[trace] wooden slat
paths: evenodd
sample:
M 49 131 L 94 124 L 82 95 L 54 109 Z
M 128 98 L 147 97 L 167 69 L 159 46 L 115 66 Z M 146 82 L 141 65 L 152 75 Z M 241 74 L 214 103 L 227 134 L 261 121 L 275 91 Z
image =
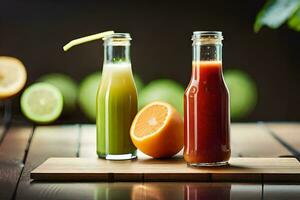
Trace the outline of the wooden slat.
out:
M 4 136 L 6 130 L 5 125 L 1 124 L 0 127 L 0 145 L 1 143 L 1 142 Z
M 220 199 L 225 200 L 229 199 L 236 200 L 261 200 L 262 194 L 262 188 L 261 184 L 237 183 L 193 183 L 184 183 L 180 182 L 176 183 L 172 182 L 147 182 L 143 183 L 129 182 L 124 183 L 120 182 L 113 183 L 84 183 L 76 184 L 72 187 L 67 187 L 65 193 L 67 194 L 65 200 L 75 200 L 72 198 L 79 199 L 90 200 L 123 199 L 146 200 L 156 199 L 165 200 L 184 200 L 182 199 L 191 200 L 204 199 L 215 200 Z M 82 186 L 80 190 L 75 189 L 79 189 L 78 185 Z
M 266 125 L 270 130 L 274 134 L 279 137 L 279 139 L 283 140 L 283 142 L 287 144 L 291 147 L 295 150 L 298 151 L 294 154 L 298 154 L 299 157 L 300 153 L 300 123 L 267 123 Z
M 80 142 L 79 157 L 92 157 L 96 158 L 97 157 L 96 150 L 96 126 L 94 125 L 81 125 L 80 138 Z
M 25 151 L 27 147 L 30 137 L 32 133 L 32 127 L 20 127 L 18 128 L 10 128 L 7 132 L 0 146 L 0 189 L 1 187 L 0 198 L 2 200 L 10 199 L 13 197 L 21 172 L 23 168 L 23 160 L 25 155 Z
M 296 185 L 288 184 L 285 185 L 281 184 L 276 184 L 272 183 L 274 184 L 264 184 L 263 195 L 264 193 L 263 198 L 265 200 L 299 200 L 300 198 L 300 185 Z
M 211 183 L 189 183 L 183 184 L 184 191 L 185 197 L 184 199 L 201 199 L 209 199 L 236 200 L 241 200 L 239 199 L 248 200 L 261 200 L 262 198 L 262 186 L 261 184 L 239 183 L 218 183 L 215 182 Z M 160 186 L 159 182 L 157 186 L 158 187 Z M 152 185 L 153 183 L 149 184 Z
M 201 199 L 194 196 L 197 195 L 203 199 L 220 199 L 225 200 L 229 199 L 236 200 L 242 199 L 249 200 L 259 200 L 262 194 L 261 189 L 262 188 L 261 184 L 227 183 L 184 183 L 180 182 L 176 183 L 172 182 L 161 182 L 163 183 L 153 182 L 140 183 L 134 182 L 125 182 L 103 183 L 91 183 L 60 184 L 58 189 L 46 197 L 52 196 L 46 199 L 60 199 L 56 197 L 64 196 L 63 200 L 115 200 L 121 199 L 128 200 L 126 199 L 144 200 L 159 199 L 163 200 L 168 199 L 174 200 L 193 199 Z M 190 194 L 187 194 L 187 190 L 189 190 Z
M 262 188 L 262 184 L 258 184 L 242 183 L 231 183 L 230 186 L 231 184 L 230 200 L 261 200 L 263 195 Z
M 182 183 L 166 182 L 162 183 L 152 182 L 145 182 L 147 183 L 134 185 L 132 189 L 132 199 L 141 199 L 145 200 L 150 199 L 160 199 L 162 200 L 167 199 L 174 200 L 191 199 L 189 200 L 198 199 L 209 199 L 209 194 L 207 198 L 200 198 L 201 196 L 200 194 L 202 187 L 205 191 L 205 188 L 207 192 L 206 194 L 213 191 L 217 186 L 219 188 L 224 187 L 228 187 L 228 184 L 220 184 L 212 183 L 214 184 L 208 183 L 204 184 L 196 183 Z M 193 194 L 197 193 L 197 192 L 199 188 L 199 196 L 200 197 L 196 198 L 190 193 L 188 193 L 189 189 L 191 190 L 192 189 Z M 220 198 L 223 199 L 227 199 L 225 198 Z M 204 194 L 203 192 L 202 190 L 202 194 Z M 210 198 L 213 199 L 215 198 Z
M 62 156 L 69 157 L 76 157 L 78 149 L 79 129 L 79 125 L 68 125 L 66 126 L 45 126 L 37 127 L 34 132 L 29 150 L 25 164 L 25 166 L 20 179 L 16 195 L 16 199 L 64 199 L 64 193 L 58 195 L 57 193 L 64 184 L 34 183 L 36 182 L 31 183 L 30 175 L 30 171 L 46 160 L 48 158 L 54 156 L 58 157 Z
M 51 181 L 211 181 L 255 181 L 259 182 L 263 180 L 270 181 L 293 181 L 300 182 L 300 163 L 294 158 L 230 158 L 230 166 L 218 168 L 195 168 L 187 167 L 186 163 L 182 158 L 174 159 L 142 159 L 131 161 L 111 161 L 93 158 L 50 158 L 31 173 L 31 177 L 36 180 Z
M 231 129 L 231 143 L 233 154 L 243 157 L 276 157 L 290 155 L 292 154 L 283 146 L 270 135 L 266 128 L 261 125 L 254 123 L 250 123 L 248 124 L 232 124 Z

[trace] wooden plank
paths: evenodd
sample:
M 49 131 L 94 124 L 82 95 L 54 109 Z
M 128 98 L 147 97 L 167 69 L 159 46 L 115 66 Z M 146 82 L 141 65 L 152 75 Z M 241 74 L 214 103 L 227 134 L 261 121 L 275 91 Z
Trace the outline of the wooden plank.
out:
M 59 184 L 55 183 L 55 185 L 59 185 L 59 188 L 54 192 L 47 194 L 47 199 L 63 199 L 58 197 L 64 196 L 63 200 L 96 200 L 132 199 L 140 200 L 157 199 L 169 199 L 173 200 L 194 199 L 201 199 L 194 196 L 198 195 L 200 197 L 207 197 L 202 199 L 220 199 L 225 200 L 229 199 L 236 200 L 234 199 L 256 200 L 261 199 L 261 184 L 227 183 L 208 183 L 206 182 L 202 183 L 164 182 L 147 182 L 143 183 L 131 182 L 98 183 L 97 183 L 79 183 L 67 184 L 63 183 Z
M 46 160 L 47 158 L 55 156 L 58 157 L 62 156 L 67 157 L 74 157 L 78 154 L 79 125 L 66 125 L 64 126 L 41 126 L 36 128 L 34 132 L 29 150 L 25 164 L 25 166 L 20 179 L 15 199 L 52 199 L 53 194 L 56 199 L 64 199 L 64 193 L 61 194 L 61 196 L 57 195 L 57 191 L 64 185 L 59 184 L 39 183 L 31 182 L 30 175 L 30 171 Z
M 96 158 L 97 157 L 96 150 L 96 126 L 94 125 L 81 125 L 80 130 L 80 142 L 79 157 L 92 157 Z
M 278 157 L 282 156 L 291 155 L 291 153 L 283 146 L 271 136 L 267 129 L 260 125 L 256 123 L 252 123 L 246 124 L 243 123 L 239 124 L 232 124 L 231 129 L 231 143 L 233 155 L 237 155 L 241 157 Z
M 183 184 L 184 192 L 185 199 L 208 199 L 215 200 L 213 199 L 232 200 L 236 200 L 234 199 L 241 200 L 239 199 L 248 200 L 261 200 L 262 194 L 262 186 L 261 184 L 241 183 L 219 183 L 214 182 L 210 183 L 189 183 Z
M 28 142 L 31 136 L 33 129 L 32 127 L 11 127 L 7 132 L 5 136 L 3 141 L 0 146 L 0 158 L 1 162 L 12 163 L 22 163 L 25 154 L 25 150 L 27 149 Z
M 262 186 L 262 184 L 256 184 L 258 183 L 253 184 L 249 183 L 231 183 L 230 186 L 231 184 L 230 198 L 228 199 L 233 200 L 261 200 L 263 195 Z
M 188 200 L 188 199 L 192 200 L 194 198 L 188 198 L 185 194 L 186 190 L 185 187 L 188 187 L 188 184 L 194 184 L 192 183 L 184 183 L 164 182 L 159 182 L 161 183 L 155 182 L 146 182 L 148 183 L 140 184 L 135 184 L 132 189 L 132 199 L 143 200 L 153 199 L 153 200 L 157 199 L 158 200 L 168 200 L 166 199 L 175 200 L 180 200 L 184 199 Z
M 298 158 L 299 160 L 300 156 L 300 123 L 267 123 L 266 126 L 271 132 L 271 134 L 275 134 L 275 138 L 277 136 L 279 140 L 282 140 L 283 142 L 283 146 L 285 143 L 293 149 L 291 149 L 291 152 L 295 151 L 294 153 Z M 285 156 L 289 156 L 290 154 L 286 155 L 282 155 Z
M 295 181 L 300 182 L 300 164 L 295 158 L 232 158 L 230 161 L 230 166 L 215 168 L 194 168 L 188 167 L 182 158 L 161 160 L 153 159 L 143 159 L 124 161 L 113 161 L 91 158 L 51 158 L 31 172 L 31 177 L 36 180 L 49 181 L 211 181 L 262 181 L 263 179 L 275 181 Z M 280 178 L 277 180 L 276 178 L 278 174 Z M 294 180 L 289 179 L 293 176 Z
M 241 199 L 246 200 L 262 200 L 262 184 L 236 183 L 211 183 L 203 182 L 199 183 L 191 182 L 193 183 L 171 182 L 147 182 L 143 183 L 129 182 L 115 182 L 113 183 L 82 183 L 66 188 L 66 197 L 64 200 L 72 199 L 70 200 L 79 199 L 89 200 L 102 199 L 130 199 L 141 200 L 160 199 L 182 200 L 184 199 L 189 200 L 204 199 L 215 200 L 219 199 L 226 200 L 237 200 Z M 81 189 L 77 186 L 80 185 Z
M 263 195 L 264 193 L 263 198 L 265 200 L 299 200 L 300 198 L 300 185 L 286 184 L 277 184 L 271 183 L 273 184 L 264 184 Z
M 5 133 L 6 132 L 6 128 L 5 125 L 1 124 L 0 127 L 0 145 L 2 141 Z
M 7 132 L 0 146 L 0 189 L 1 187 L 0 198 L 1 200 L 12 199 L 20 176 L 23 168 L 23 161 L 25 154 L 26 149 L 33 129 L 32 127 L 20 127 L 16 128 L 10 128 Z

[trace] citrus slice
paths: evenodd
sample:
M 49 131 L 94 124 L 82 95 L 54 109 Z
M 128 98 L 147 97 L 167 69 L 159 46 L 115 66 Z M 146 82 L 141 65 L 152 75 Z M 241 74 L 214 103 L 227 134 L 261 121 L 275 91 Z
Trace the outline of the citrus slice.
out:
M 4 56 L 0 56 L 0 99 L 5 99 L 14 95 L 18 93 L 24 86 L 25 85 L 27 76 L 25 68 L 21 61 L 16 58 L 12 57 Z
M 183 121 L 180 115 L 173 106 L 167 103 L 163 102 L 156 101 L 147 105 L 141 110 L 138 113 L 133 121 L 130 131 L 130 135 L 134 145 L 141 151 L 146 154 L 152 157 L 157 158 L 161 158 L 170 157 L 176 154 L 182 149 L 183 145 Z
M 27 88 L 24 92 L 21 97 L 21 108 L 25 116 L 31 120 L 38 123 L 47 123 L 51 122 L 55 120 L 59 117 L 62 112 L 63 106 L 63 98 L 61 92 L 55 87 L 48 83 L 36 83 Z
M 63 96 L 64 104 L 63 108 L 63 112 L 66 114 L 71 113 L 76 110 L 77 97 L 78 89 L 77 83 L 75 81 L 72 77 L 66 74 L 58 73 L 52 73 L 44 75 L 38 79 L 39 82 L 43 82 L 48 83 L 58 88 Z

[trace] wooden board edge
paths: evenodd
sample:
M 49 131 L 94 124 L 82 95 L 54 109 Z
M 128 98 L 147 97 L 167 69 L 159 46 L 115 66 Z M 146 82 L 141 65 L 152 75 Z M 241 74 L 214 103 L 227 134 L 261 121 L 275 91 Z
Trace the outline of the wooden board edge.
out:
M 71 173 L 64 173 L 64 176 L 61 176 L 61 173 L 31 173 L 30 176 L 31 179 L 33 179 L 33 182 L 41 182 L 45 181 L 54 182 L 77 182 L 86 181 L 91 182 L 95 181 L 106 182 L 111 182 L 110 177 L 112 177 L 108 174 L 95 173 L 83 174 L 77 175 L 79 174 Z
M 264 182 L 287 182 L 296 183 L 300 183 L 300 174 L 294 174 L 290 173 L 292 174 L 264 174 L 263 177 Z
M 213 182 L 262 182 L 262 174 L 244 173 L 234 173 L 230 174 L 224 173 L 216 173 L 218 174 L 214 174 L 210 175 L 212 176 L 211 178 Z
M 214 173 L 210 172 L 196 173 L 191 172 L 177 173 L 170 173 L 166 176 L 162 176 L 161 173 L 105 173 L 91 172 L 93 173 L 84 173 L 80 174 L 76 173 L 68 173 L 53 172 L 45 173 L 41 170 L 39 168 L 48 163 L 46 162 L 53 162 L 52 159 L 65 159 L 61 157 L 59 158 L 48 158 L 48 159 L 30 173 L 31 178 L 37 181 L 84 181 L 119 182 L 133 181 L 140 182 L 170 182 L 181 181 L 204 182 L 208 181 L 217 182 L 266 182 L 299 182 L 300 178 L 300 172 L 280 174 L 264 173 L 264 174 L 260 172 L 256 173 L 238 173 L 240 172 L 226 173 L 218 172 Z M 299 163 L 295 158 L 280 158 L 282 159 L 291 160 L 292 162 Z M 68 157 L 67 159 L 81 159 L 79 158 L 72 158 Z M 87 159 L 95 159 L 93 158 L 84 158 Z
M 197 182 L 201 181 L 205 182 L 206 181 L 210 181 L 211 174 L 209 173 L 168 173 L 168 176 L 165 176 L 165 177 L 158 173 L 145 173 L 147 174 L 143 174 L 145 183 L 146 182 L 171 182 L 184 181 L 188 181 Z

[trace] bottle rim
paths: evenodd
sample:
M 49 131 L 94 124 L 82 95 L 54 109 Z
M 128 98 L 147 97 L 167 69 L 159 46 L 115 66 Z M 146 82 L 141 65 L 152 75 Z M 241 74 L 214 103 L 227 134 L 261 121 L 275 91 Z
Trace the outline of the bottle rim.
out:
M 223 40 L 222 32 L 220 31 L 194 31 L 193 33 L 192 40 L 203 39 L 216 39 Z
M 110 35 L 103 38 L 101 39 L 104 41 L 109 40 L 107 39 L 120 40 L 132 40 L 132 39 L 129 33 L 114 33 Z

